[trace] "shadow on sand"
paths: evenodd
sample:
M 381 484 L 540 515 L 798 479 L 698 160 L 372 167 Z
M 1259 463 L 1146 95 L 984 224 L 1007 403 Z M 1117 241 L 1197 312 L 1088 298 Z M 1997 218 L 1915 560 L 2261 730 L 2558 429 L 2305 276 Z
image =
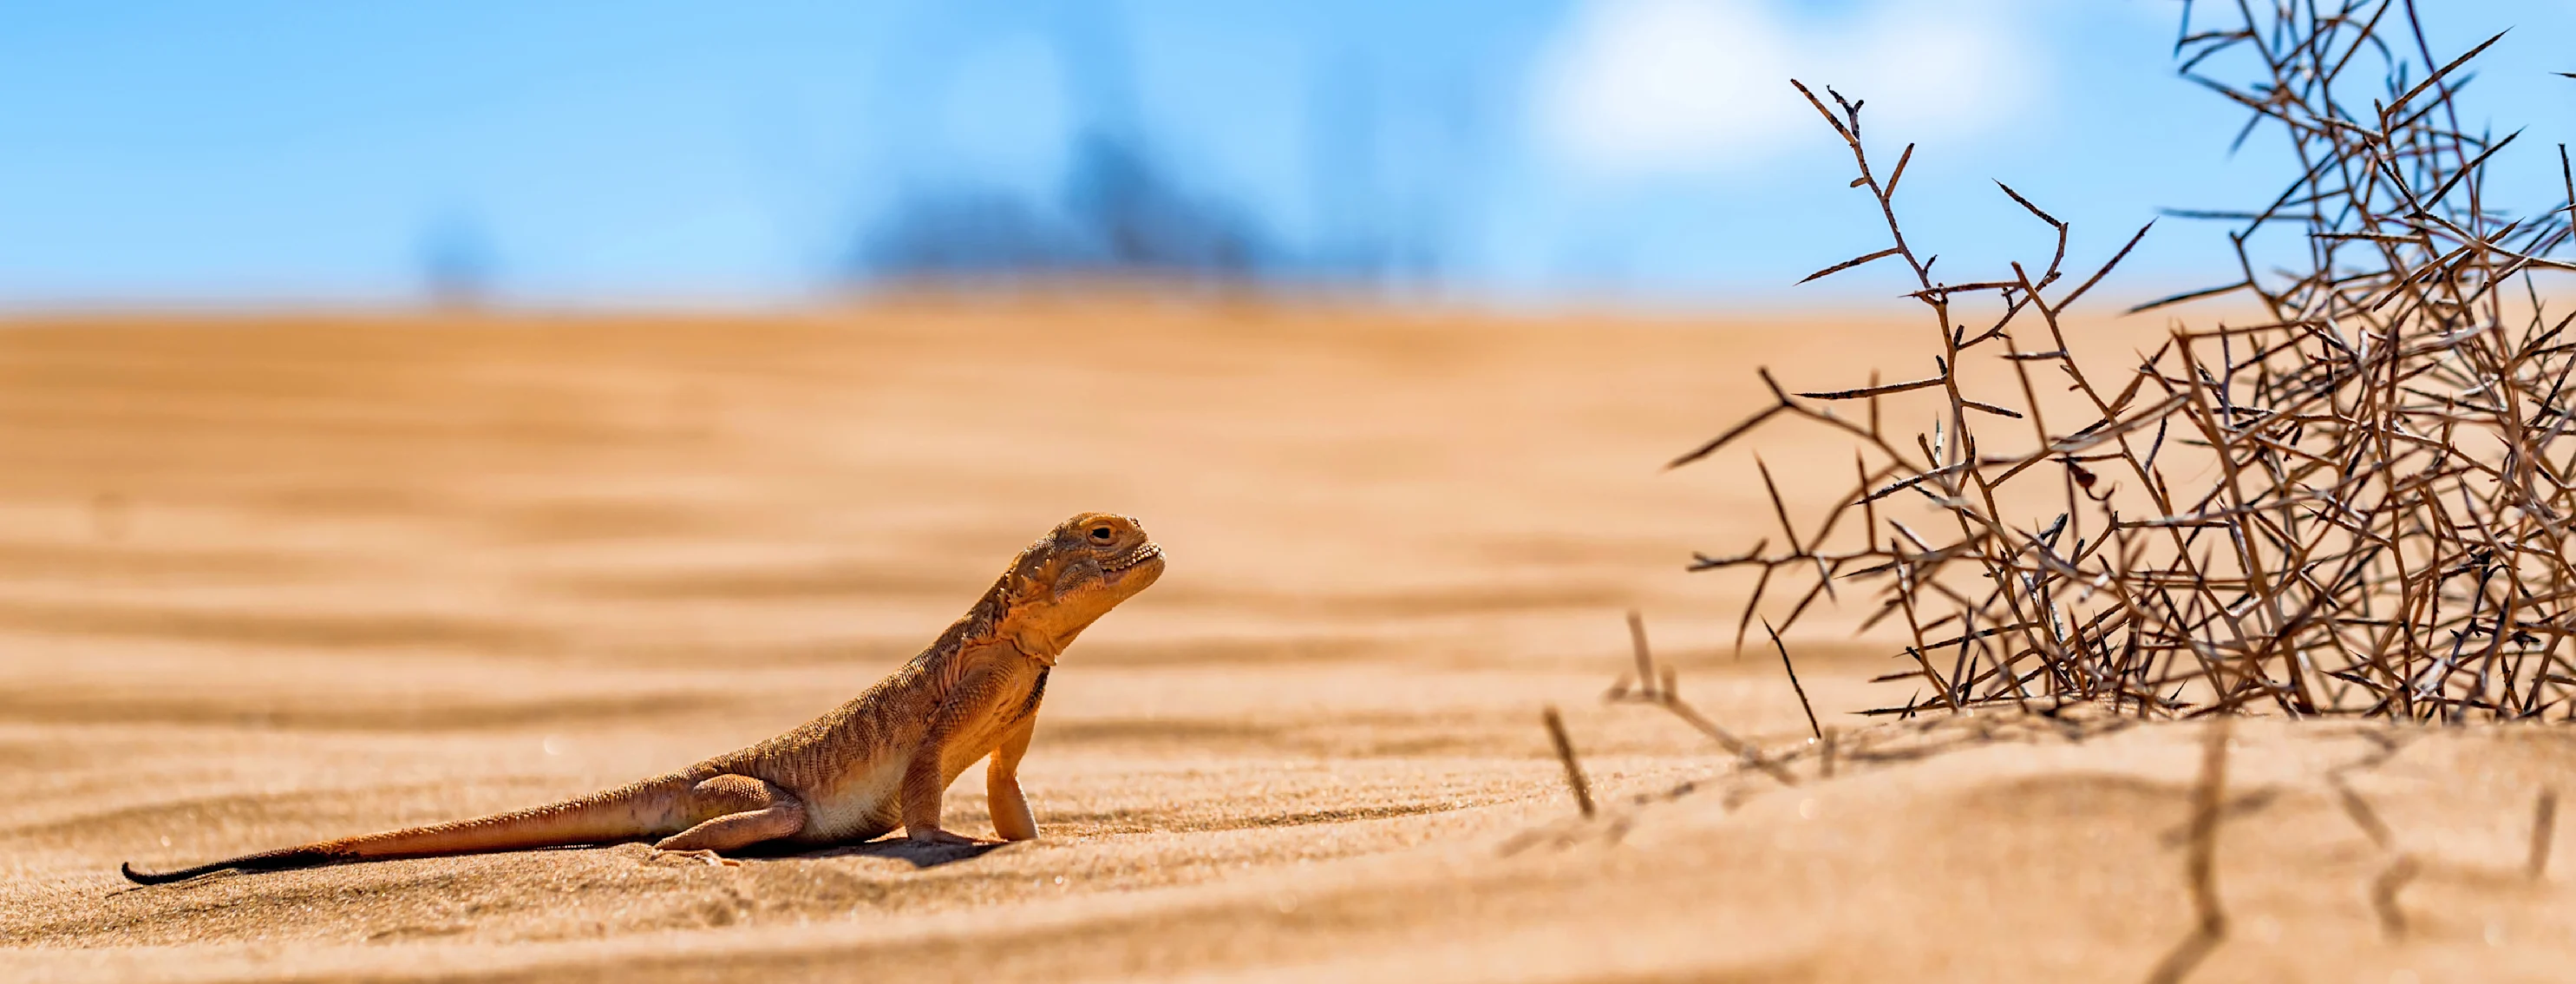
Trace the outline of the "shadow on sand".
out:
M 919 844 L 899 835 L 862 843 L 799 851 L 794 850 L 760 851 L 756 847 L 731 855 L 744 858 L 788 858 L 881 857 L 898 859 L 909 863 L 918 869 L 927 869 L 976 858 L 1010 845 L 1006 843 L 959 845 Z

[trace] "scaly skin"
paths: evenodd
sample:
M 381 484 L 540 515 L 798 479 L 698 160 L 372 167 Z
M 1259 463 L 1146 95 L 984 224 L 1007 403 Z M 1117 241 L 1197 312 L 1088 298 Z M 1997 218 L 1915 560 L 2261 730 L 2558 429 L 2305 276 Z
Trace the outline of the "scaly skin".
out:
M 911 662 L 839 708 L 775 738 L 669 774 L 573 800 L 482 818 L 325 841 L 160 873 L 121 868 L 125 877 L 142 885 L 171 882 L 222 870 L 279 870 L 350 861 L 499 851 L 651 839 L 664 851 L 724 852 L 763 842 L 814 845 L 867 841 L 901 826 L 915 843 L 988 844 L 941 828 L 943 790 L 969 766 L 989 755 L 987 786 L 995 831 L 1004 840 L 1034 839 L 1038 831 L 1015 776 L 1031 736 L 1048 673 L 1067 646 L 1091 623 L 1159 578 L 1165 564 L 1159 549 L 1130 517 L 1087 512 L 1069 519 L 1025 550 L 972 608 Z

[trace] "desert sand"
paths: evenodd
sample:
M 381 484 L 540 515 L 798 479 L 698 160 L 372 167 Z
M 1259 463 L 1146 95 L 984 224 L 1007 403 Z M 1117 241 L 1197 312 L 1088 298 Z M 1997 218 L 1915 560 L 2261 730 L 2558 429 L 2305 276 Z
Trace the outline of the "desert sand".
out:
M 1774 522 L 1741 456 L 1665 474 L 1659 465 L 1765 401 L 1751 367 L 1822 385 L 1921 360 L 1910 327 L 1844 317 L 1518 318 L 1142 295 L 888 299 L 845 310 L 736 316 L 201 316 L 23 319 L 0 330 L 0 980 L 1340 980 L 2141 980 L 2195 925 L 2183 864 L 2206 723 L 2138 724 L 2101 715 L 1860 718 L 1913 692 L 1849 609 L 1812 613 L 1787 638 L 1835 754 L 1815 742 L 1774 652 L 1730 645 L 1748 580 L 1682 572 L 1692 550 L 1740 551 Z M 114 869 L 187 864 L 295 842 L 508 809 L 625 782 L 768 736 L 833 706 L 916 652 L 1033 536 L 1084 508 L 1137 515 L 1170 553 L 1165 578 L 1087 633 L 1056 673 L 1023 778 L 1045 839 L 978 853 L 875 844 L 707 867 L 631 845 L 363 864 L 133 888 Z M 2576 871 L 2531 872 L 2536 797 L 2576 766 L 2576 744 L 2557 728 L 2411 728 L 2253 719 L 2234 723 L 2214 872 L 2228 932 L 2190 980 L 2556 980 L 2576 964 Z M 1790 760 L 1795 788 L 1739 765 L 1669 714 L 1601 697 L 1630 659 L 1623 612 L 1634 609 L 1707 716 Z M 1801 507 L 1841 487 L 1849 450 L 1788 431 L 1756 444 Z M 1560 706 L 1602 812 L 1580 819 L 1540 715 Z M 974 774 L 950 791 L 952 827 L 988 831 Z

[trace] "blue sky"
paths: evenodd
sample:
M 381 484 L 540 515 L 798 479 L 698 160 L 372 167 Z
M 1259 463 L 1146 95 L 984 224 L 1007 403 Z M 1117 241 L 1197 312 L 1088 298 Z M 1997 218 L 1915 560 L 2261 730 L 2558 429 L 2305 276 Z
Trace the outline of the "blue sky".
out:
M 1781 79 L 1790 74 L 1867 98 L 1886 155 L 1919 140 L 1904 203 L 1949 270 L 2045 250 L 2044 228 L 2016 218 L 1990 181 L 2003 179 L 2077 226 L 2078 257 L 2106 254 L 2160 206 L 2231 206 L 2269 195 L 2278 170 L 2261 137 L 2231 158 L 2224 148 L 2240 116 L 2170 74 L 2175 5 L 2167 0 L 1329 0 L 1210 3 L 1181 0 L 1000 0 L 805 2 L 85 3 L 0 3 L 0 308 L 412 302 L 435 242 L 471 242 L 503 298 L 546 305 L 766 304 L 807 302 L 835 288 L 857 241 L 906 194 L 964 183 L 1047 199 L 1061 183 L 1073 135 L 1100 126 L 1131 134 L 1191 193 L 1227 201 L 1292 249 L 1363 233 L 1408 235 L 1439 261 L 1415 290 L 1470 301 L 1710 307 L 1884 291 L 1884 279 L 1792 292 L 1797 276 L 1877 245 L 1839 147 Z M 2576 80 L 2576 5 L 2560 0 L 2444 0 L 2424 3 L 2437 50 L 2453 52 L 2508 26 L 2468 104 L 2501 130 L 2528 125 L 2530 150 L 2503 163 L 2531 205 L 2556 181 L 2553 143 L 2576 138 Z M 2216 275 L 2217 228 L 2167 221 L 2134 262 L 2132 297 Z

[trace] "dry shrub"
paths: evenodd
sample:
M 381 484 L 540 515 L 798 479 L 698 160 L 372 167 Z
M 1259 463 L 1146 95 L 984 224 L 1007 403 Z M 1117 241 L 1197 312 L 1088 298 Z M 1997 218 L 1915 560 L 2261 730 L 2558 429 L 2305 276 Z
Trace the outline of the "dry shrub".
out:
M 2488 163 L 2514 140 L 2463 131 L 2454 99 L 2480 46 L 2436 65 L 2409 0 L 2235 6 L 2235 27 L 2194 32 L 2189 9 L 2176 51 L 2183 74 L 2251 112 L 2244 137 L 2264 127 L 2286 137 L 2302 172 L 2271 202 L 2254 211 L 2179 213 L 2227 222 L 2242 280 L 2141 306 L 2132 313 L 2226 294 L 2261 305 L 2257 323 L 2175 327 L 2138 366 L 2111 371 L 2070 354 L 2063 317 L 2139 240 L 2079 281 L 2065 270 L 2068 225 L 2006 187 L 2013 201 L 2057 234 L 2046 265 L 1964 284 L 1942 281 L 1899 224 L 1894 198 L 1914 148 L 1882 172 L 1863 145 L 1861 102 L 1797 86 L 1850 148 L 1861 188 L 1879 204 L 1891 244 L 1808 279 L 1891 258 L 1909 266 L 1943 353 L 1926 379 L 1790 395 L 1762 371 L 1774 405 L 1672 463 L 1698 461 L 1766 422 L 1802 418 L 1857 439 L 1856 482 L 1812 532 L 1801 535 L 1773 489 L 1782 538 L 1730 557 L 1700 556 L 1694 570 L 1756 566 L 1761 574 L 1744 621 L 1780 583 L 1810 582 L 1783 627 L 1840 584 L 1880 582 L 1884 595 L 1862 628 L 1895 617 L 1909 630 L 1905 669 L 1925 690 L 1893 714 L 2001 703 L 2046 709 L 2081 700 L 2160 717 L 2262 707 L 2293 715 L 2363 715 L 2446 720 L 2576 715 L 2568 651 L 2576 571 L 2569 558 L 2575 437 L 2563 397 L 2576 363 L 2568 316 L 2551 316 L 2542 276 L 2576 268 L 2551 257 L 2570 240 L 2569 207 L 2511 219 L 2485 201 Z M 1930 430 L 1900 440 L 1881 426 L 1881 401 L 1917 390 L 1939 402 Z M 2081 427 L 2050 427 L 2039 394 L 2059 384 L 2075 395 Z M 1961 364 L 1994 359 L 2019 392 L 1976 393 Z M 2206 65 L 2249 64 L 2249 83 L 2210 79 Z M 2563 144 L 2556 175 L 2576 200 Z M 2016 524 L 2017 510 L 2040 500 L 2039 520 Z

